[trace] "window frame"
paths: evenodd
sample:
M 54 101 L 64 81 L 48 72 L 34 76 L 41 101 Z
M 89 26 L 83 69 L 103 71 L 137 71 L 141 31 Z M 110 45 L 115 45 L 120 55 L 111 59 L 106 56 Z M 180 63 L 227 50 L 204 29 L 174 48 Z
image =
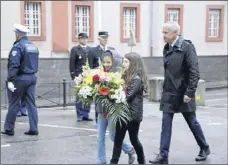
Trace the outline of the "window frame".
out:
M 207 5 L 206 10 L 206 21 L 205 34 L 205 38 L 206 42 L 221 42 L 223 41 L 223 37 L 224 23 L 224 7 L 226 6 L 222 5 Z M 219 27 L 219 36 L 217 37 L 211 37 L 207 35 L 209 35 L 208 31 L 209 25 L 209 14 L 210 10 L 214 10 L 212 9 L 220 10 L 220 14 Z
M 124 8 L 136 8 L 136 19 L 135 24 L 136 22 L 135 28 L 136 28 L 134 36 L 135 36 L 135 39 L 138 44 L 140 41 L 140 20 L 141 14 L 140 7 L 140 3 L 120 3 L 120 42 L 124 43 L 128 42 L 129 38 L 124 38 L 124 20 L 123 16 L 124 12 Z
M 89 15 L 90 19 L 89 21 L 90 25 L 89 32 L 88 42 L 93 42 L 94 40 L 94 2 L 90 1 L 71 1 L 71 8 L 72 20 L 71 18 L 72 26 L 72 40 L 73 42 L 77 42 L 78 40 L 78 38 L 75 33 L 76 29 L 75 24 L 75 14 L 76 6 L 86 6 L 90 7 L 90 11 Z
M 46 41 L 46 1 L 22 1 L 20 2 L 21 12 L 20 10 L 21 24 L 24 25 L 25 23 L 25 15 L 24 17 L 25 11 L 23 10 L 25 10 L 24 6 L 26 2 L 35 3 L 40 3 L 41 5 L 41 36 L 28 36 L 29 40 L 34 41 Z
M 168 22 L 168 10 L 171 9 L 179 9 L 179 21 L 178 23 L 180 27 L 180 34 L 184 33 L 183 32 L 183 15 L 184 5 L 182 4 L 165 4 L 165 19 L 164 17 L 165 23 Z

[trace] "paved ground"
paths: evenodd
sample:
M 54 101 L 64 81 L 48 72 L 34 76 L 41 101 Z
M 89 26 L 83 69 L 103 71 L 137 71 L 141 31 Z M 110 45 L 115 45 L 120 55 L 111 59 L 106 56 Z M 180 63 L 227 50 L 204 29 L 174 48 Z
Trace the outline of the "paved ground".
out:
M 1 164 L 45 164 L 49 163 L 54 164 L 87 164 L 96 164 L 96 127 L 95 122 L 84 123 L 77 123 L 75 120 L 75 112 L 74 107 L 68 107 L 65 109 L 59 108 L 39 109 L 39 127 L 40 135 L 36 137 L 29 137 L 24 135 L 23 132 L 28 130 L 28 121 L 26 117 L 17 119 L 15 137 L 10 137 L 3 135 L 1 137 Z M 206 102 L 207 106 L 203 107 L 198 107 L 197 115 L 211 148 L 212 153 L 204 164 L 227 164 L 227 89 L 220 89 L 222 90 L 208 91 L 206 97 L 207 101 Z M 179 113 L 174 117 L 173 128 L 173 133 L 170 154 L 170 163 L 196 164 L 194 157 L 198 154 L 199 149 L 188 127 L 183 118 Z M 144 118 L 141 126 L 140 139 L 144 147 L 146 157 L 147 161 L 154 157 L 154 153 L 157 153 L 159 147 L 161 120 L 161 113 L 158 109 L 158 103 L 152 103 L 145 100 L 144 111 L 145 109 Z M 106 140 L 107 154 L 107 161 L 111 160 L 112 144 L 107 136 Z M 3 127 L 6 111 L 2 110 L 1 113 L 1 128 Z M 122 153 L 120 163 L 127 163 L 127 155 Z M 91 116 L 94 117 L 94 109 L 92 109 Z M 125 140 L 129 141 L 127 136 Z

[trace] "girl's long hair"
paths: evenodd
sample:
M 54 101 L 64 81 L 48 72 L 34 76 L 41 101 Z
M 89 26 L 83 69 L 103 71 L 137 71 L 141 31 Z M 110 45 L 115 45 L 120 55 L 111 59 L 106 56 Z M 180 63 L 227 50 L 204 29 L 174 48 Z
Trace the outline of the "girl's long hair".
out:
M 127 71 L 126 70 L 124 74 L 125 76 L 125 81 L 127 86 L 131 81 L 132 77 L 136 74 L 138 74 L 142 80 L 143 84 L 143 88 L 144 92 L 148 93 L 148 81 L 146 72 L 144 66 L 143 62 L 139 54 L 135 52 L 130 52 L 132 53 L 128 53 L 123 56 L 128 59 L 130 63 L 129 67 Z

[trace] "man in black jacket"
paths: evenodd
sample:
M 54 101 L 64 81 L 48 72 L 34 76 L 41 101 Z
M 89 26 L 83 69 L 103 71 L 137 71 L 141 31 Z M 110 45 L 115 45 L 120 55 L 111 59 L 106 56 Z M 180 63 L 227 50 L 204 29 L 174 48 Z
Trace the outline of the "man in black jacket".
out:
M 69 64 L 70 74 L 73 81 L 77 76 L 82 73 L 82 66 L 86 64 L 88 57 L 88 53 L 90 49 L 90 47 L 86 45 L 88 36 L 87 35 L 86 33 L 79 33 L 78 35 L 79 45 L 72 48 L 70 54 L 70 60 Z M 93 121 L 90 117 L 89 119 L 90 106 L 82 105 L 82 104 L 77 98 L 76 101 L 76 105 L 77 121 L 79 122 L 83 120 L 88 121 Z
M 109 35 L 107 31 L 100 31 L 98 34 L 99 45 L 90 49 L 92 50 L 90 51 L 88 57 L 90 68 L 92 68 L 93 69 L 98 67 L 99 65 L 99 61 L 102 54 L 104 52 L 107 50 L 116 50 L 112 47 L 107 46 L 108 40 Z
M 109 35 L 107 31 L 101 31 L 97 33 L 99 34 L 98 35 L 99 45 L 95 47 L 91 48 L 91 50 L 89 52 L 88 59 L 90 68 L 94 69 L 99 67 L 97 66 L 101 65 L 99 63 L 102 53 L 106 51 L 107 50 L 116 50 L 112 47 L 107 46 L 108 40 Z M 95 115 L 96 121 L 97 123 L 97 119 L 98 115 L 95 111 Z
M 174 114 L 175 113 L 181 112 L 194 136 L 200 148 L 200 151 L 198 155 L 195 159 L 197 161 L 201 161 L 205 160 L 210 153 L 209 146 L 206 141 L 203 132 L 199 123 L 197 120 L 195 110 L 196 112 L 195 93 L 199 78 L 199 74 L 198 61 L 196 51 L 194 46 L 191 41 L 185 39 L 179 35 L 180 28 L 178 24 L 173 22 L 164 24 L 163 28 L 163 32 L 164 40 L 166 44 L 163 51 L 164 67 L 164 76 L 165 78 L 163 87 L 163 91 L 160 106 L 160 110 L 163 111 L 162 126 L 161 138 L 160 145 L 160 152 L 156 159 L 148 162 L 155 164 L 168 164 L 168 154 L 170 146 L 172 127 L 172 122 Z

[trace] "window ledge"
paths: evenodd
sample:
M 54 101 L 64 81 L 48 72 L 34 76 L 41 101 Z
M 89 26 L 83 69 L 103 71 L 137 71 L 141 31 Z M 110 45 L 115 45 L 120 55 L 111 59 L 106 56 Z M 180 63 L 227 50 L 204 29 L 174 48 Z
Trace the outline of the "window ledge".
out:
M 79 41 L 77 37 L 72 37 L 72 41 L 74 42 L 78 42 Z M 90 37 L 90 39 L 89 37 L 87 41 L 90 42 L 94 42 L 94 41 L 93 37 Z
M 207 37 L 206 40 L 208 42 L 222 42 L 224 40 L 220 37 Z
M 46 41 L 46 36 L 28 36 L 29 40 L 34 41 Z

